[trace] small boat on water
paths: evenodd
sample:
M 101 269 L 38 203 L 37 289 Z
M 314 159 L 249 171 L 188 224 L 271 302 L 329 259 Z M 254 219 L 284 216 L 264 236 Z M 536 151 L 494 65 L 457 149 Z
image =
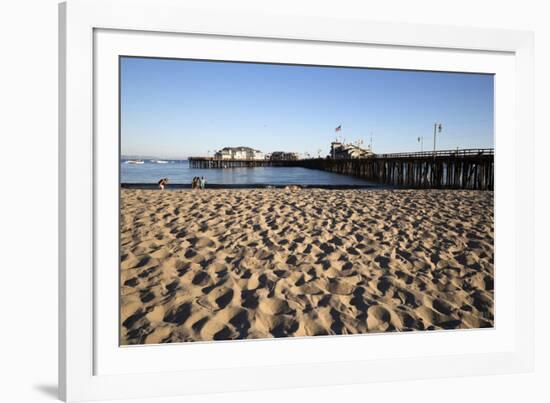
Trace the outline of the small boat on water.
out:
M 168 163 L 168 161 L 162 160 L 151 160 L 151 162 L 159 164 L 164 164 Z
M 126 161 L 125 162 L 125 163 L 130 164 L 144 164 L 144 161 L 142 160 L 128 160 Z

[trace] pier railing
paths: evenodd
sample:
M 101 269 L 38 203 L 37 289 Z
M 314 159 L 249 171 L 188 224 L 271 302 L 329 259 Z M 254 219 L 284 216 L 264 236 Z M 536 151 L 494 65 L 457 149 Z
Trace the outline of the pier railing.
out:
M 375 154 L 370 158 L 407 158 L 430 157 L 458 157 L 490 155 L 494 155 L 494 148 L 478 148 L 476 149 L 466 149 L 444 150 L 431 151 L 413 152 L 397 153 L 379 154 Z

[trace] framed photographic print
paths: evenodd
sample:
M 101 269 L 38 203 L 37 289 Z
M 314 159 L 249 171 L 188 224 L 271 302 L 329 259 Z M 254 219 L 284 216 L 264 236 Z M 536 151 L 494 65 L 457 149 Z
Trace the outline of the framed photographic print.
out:
M 280 387 L 308 386 L 527 371 L 533 366 L 532 155 L 532 34 L 524 32 L 258 15 L 231 15 L 189 10 L 170 1 L 72 1 L 60 5 L 60 392 L 65 400 L 165 396 Z

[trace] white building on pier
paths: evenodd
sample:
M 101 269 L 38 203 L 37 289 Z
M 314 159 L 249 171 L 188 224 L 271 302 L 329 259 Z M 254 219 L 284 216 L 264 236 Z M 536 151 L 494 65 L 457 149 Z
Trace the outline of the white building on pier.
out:
M 238 147 L 226 147 L 216 152 L 214 156 L 216 159 L 229 160 L 265 160 L 265 154 L 259 150 L 256 150 L 249 147 L 240 146 Z
M 353 144 L 347 144 L 337 141 L 331 143 L 330 157 L 334 159 L 347 159 L 364 158 L 374 155 L 371 149 L 362 148 L 357 145 Z

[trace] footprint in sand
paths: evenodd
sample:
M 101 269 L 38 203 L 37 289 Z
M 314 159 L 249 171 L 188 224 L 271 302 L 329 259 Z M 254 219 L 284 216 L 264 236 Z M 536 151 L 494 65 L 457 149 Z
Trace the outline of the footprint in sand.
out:
M 367 313 L 367 326 L 369 331 L 387 331 L 391 324 L 391 315 L 389 311 L 385 308 L 379 305 L 375 305 L 368 308 Z

